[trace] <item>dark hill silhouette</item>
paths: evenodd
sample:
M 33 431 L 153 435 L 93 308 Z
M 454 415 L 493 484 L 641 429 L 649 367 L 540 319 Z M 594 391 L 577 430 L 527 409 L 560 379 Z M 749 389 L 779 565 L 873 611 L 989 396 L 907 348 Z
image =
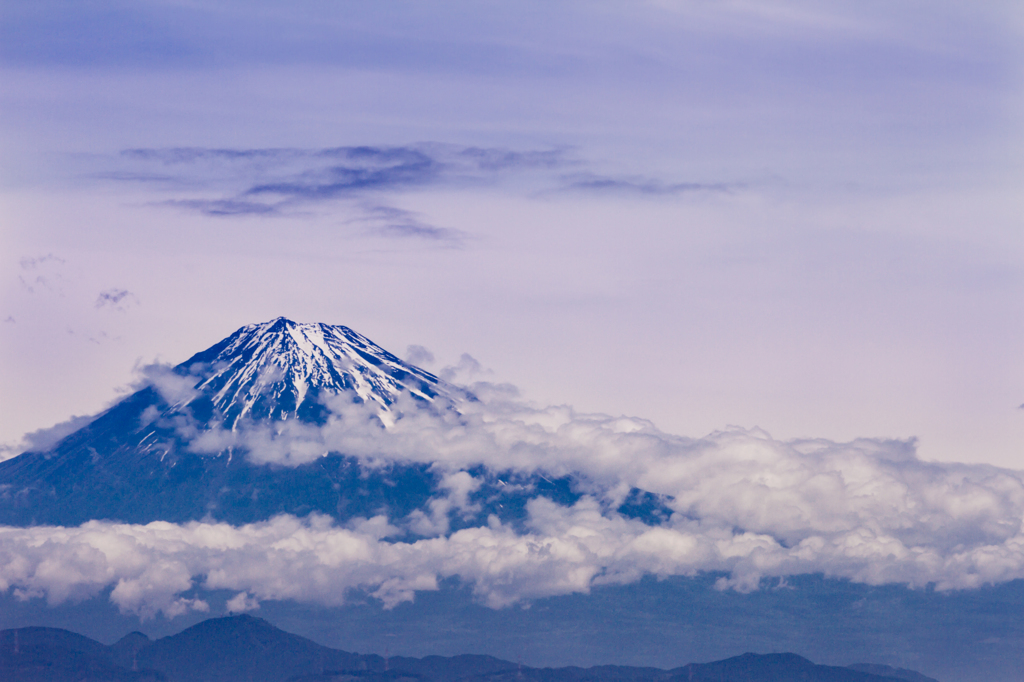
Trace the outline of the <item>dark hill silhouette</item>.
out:
M 491 656 L 479 655 L 460 655 L 452 657 L 428 656 L 421 659 L 402 657 L 391 657 L 388 662 L 391 669 L 413 673 L 435 682 L 452 682 L 468 677 L 473 677 L 517 669 L 518 665 Z
M 928 682 L 932 679 L 916 671 L 900 668 L 895 668 L 887 665 L 862 663 L 848 666 L 850 668 L 861 672 L 865 672 L 885 677 L 890 677 L 911 682 Z
M 873 680 L 893 679 L 843 667 L 817 665 L 807 659 L 792 653 L 766 654 L 746 653 L 739 656 L 711 663 L 690 665 L 673 671 L 671 682 L 718 682 L 725 680 L 732 682 L 778 682 L 782 680 L 808 682 L 865 682 Z
M 425 678 L 408 672 L 391 670 L 378 672 L 364 671 L 329 671 L 322 673 L 296 676 L 289 678 L 287 682 L 422 682 Z
M 175 635 L 152 641 L 141 633 L 131 633 L 110 647 L 69 631 L 53 628 L 25 628 L 0 632 L 0 680 L 7 682 L 536 682 L 893 682 L 898 679 L 919 682 L 937 682 L 916 672 L 865 663 L 846 668 L 818 665 L 795 654 L 746 654 L 716 662 L 690 665 L 670 670 L 642 667 L 617 666 L 532 668 L 488 656 L 465 655 L 452 657 L 390 658 L 339 651 L 282 630 L 260 618 L 244 615 L 206 620 Z
M 135 631 L 127 635 L 113 645 L 109 647 L 112 658 L 114 662 L 123 667 L 133 670 L 138 669 L 138 653 L 144 648 L 152 644 L 152 640 L 143 633 Z
M 302 637 L 278 629 L 263 619 L 243 615 L 207 620 L 172 636 L 158 640 L 138 653 L 140 665 L 162 671 L 172 680 L 185 680 L 197 682 L 218 682 L 235 679 L 255 682 L 284 680 L 300 672 L 319 672 L 325 670 L 358 669 L 365 663 L 373 663 L 372 658 L 324 647 Z M 383 667 L 382 659 L 377 665 Z
M 114 649 L 78 634 L 57 628 L 31 627 L 0 632 L 0 678 L 6 682 L 164 682 L 167 678 L 160 673 L 150 670 L 133 670 L 117 663 Z

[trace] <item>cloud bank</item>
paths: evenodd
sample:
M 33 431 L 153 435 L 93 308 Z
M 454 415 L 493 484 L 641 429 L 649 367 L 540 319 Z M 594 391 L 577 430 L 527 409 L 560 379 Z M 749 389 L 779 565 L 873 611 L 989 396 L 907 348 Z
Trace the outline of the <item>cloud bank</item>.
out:
M 539 497 L 529 503 L 529 532 L 518 533 L 492 518 L 490 525 L 411 542 L 392 542 L 378 536 L 390 527 L 379 517 L 348 528 L 336 527 L 327 517 L 298 518 L 287 516 L 239 527 L 212 523 L 126 525 L 93 521 L 76 528 L 0 528 L 0 587 L 22 598 L 44 597 L 51 603 L 86 598 L 112 587 L 109 599 L 123 611 L 149 617 L 161 612 L 169 617 L 208 606 L 193 595 L 196 588 L 238 591 L 237 601 L 251 610 L 261 600 L 293 600 L 328 605 L 342 605 L 353 589 L 366 590 L 389 607 L 413 599 L 416 591 L 438 589 L 439 579 L 457 576 L 471 584 L 479 601 L 494 608 L 543 597 L 588 591 L 593 585 L 630 583 L 646 575 L 693 575 L 702 571 L 728 571 L 732 577 L 720 579 L 719 588 L 757 589 L 764 577 L 820 572 L 871 584 L 903 582 L 918 586 L 934 581 L 939 589 L 965 588 L 1024 576 L 1024 536 L 1018 533 L 1002 542 L 943 552 L 934 547 L 906 545 L 893 536 L 865 528 L 814 536 L 789 547 L 767 534 L 740 531 L 702 521 L 677 518 L 661 527 L 606 514 L 595 499 L 587 496 L 569 508 Z
M 107 589 L 118 608 L 145 617 L 207 607 L 194 593 L 197 588 L 236 590 L 233 610 L 253 609 L 262 600 L 295 600 L 331 605 L 344 603 L 353 590 L 368 592 L 391 607 L 455 575 L 470 584 L 480 602 L 496 608 L 554 595 L 588 591 L 594 585 L 632 582 L 646 575 L 667 576 L 724 571 L 719 588 L 756 591 L 765 579 L 813 572 L 870 584 L 899 583 L 942 590 L 970 588 L 1024 577 L 1024 476 L 1019 472 L 980 465 L 926 463 L 917 458 L 913 441 L 862 439 L 843 444 L 822 440 L 778 441 L 758 430 L 730 429 L 697 439 L 672 436 L 639 419 L 579 413 L 567 407 L 536 408 L 508 397 L 508 389 L 474 385 L 480 400 L 455 411 L 431 411 L 400 405 L 402 416 L 385 429 L 373 410 L 338 397 L 330 403 L 334 415 L 323 427 L 289 421 L 272 427 L 197 431 L 179 425 L 195 453 L 212 454 L 228 447 L 245 452 L 253 464 L 302 465 L 332 450 L 358 457 L 367 468 L 386 462 L 431 462 L 443 475 L 434 499 L 407 517 L 361 519 L 341 527 L 327 517 L 282 517 L 238 527 L 217 523 L 131 525 L 94 521 L 77 528 L 0 528 L 0 588 L 25 598 L 44 597 L 52 603 L 91 596 Z M 450 531 L 449 518 L 472 509 L 483 471 L 577 475 L 582 498 L 569 507 L 540 496 L 528 501 L 526 523 L 517 530 L 490 516 L 486 525 Z M 663 496 L 672 516 L 656 526 L 614 512 L 634 487 Z M 395 541 L 411 529 L 420 539 Z

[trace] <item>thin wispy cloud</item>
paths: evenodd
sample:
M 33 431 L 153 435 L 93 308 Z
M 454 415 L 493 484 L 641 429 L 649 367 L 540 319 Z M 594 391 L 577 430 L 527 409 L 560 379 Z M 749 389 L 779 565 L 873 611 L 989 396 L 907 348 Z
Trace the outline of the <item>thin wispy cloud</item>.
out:
M 51 253 L 38 256 L 26 256 L 19 259 L 20 274 L 18 276 L 18 282 L 22 291 L 30 294 L 39 293 L 61 294 L 65 279 L 62 271 L 67 264 L 65 259 Z
M 241 216 L 264 215 L 277 215 L 281 213 L 282 207 L 279 205 L 234 199 L 185 199 L 181 200 L 167 200 L 158 203 L 165 206 L 177 207 L 201 213 L 210 216 Z
M 462 230 L 440 227 L 426 222 L 421 214 L 391 206 L 390 205 L 360 205 L 361 216 L 347 220 L 344 224 L 361 226 L 367 236 L 378 236 L 404 238 L 418 238 L 449 246 L 460 246 L 468 236 Z
M 730 192 L 741 188 L 740 184 L 719 182 L 685 182 L 642 176 L 613 176 L 590 172 L 565 173 L 569 170 L 585 168 L 588 164 L 563 148 L 526 151 L 435 143 L 409 145 L 335 147 L 316 149 L 282 148 L 252 149 L 207 148 L 125 149 L 117 158 L 122 167 L 96 174 L 102 179 L 122 183 L 141 183 L 176 196 L 152 202 L 217 217 L 246 216 L 270 216 L 294 214 L 312 206 L 341 201 L 360 202 L 361 216 L 346 222 L 367 224 L 367 230 L 377 235 L 400 238 L 411 237 L 456 243 L 466 236 L 460 232 L 429 223 L 419 215 L 368 198 L 387 196 L 422 188 L 481 186 L 519 177 L 542 193 L 582 192 L 675 195 L 698 192 Z
M 117 157 L 120 167 L 97 174 L 101 179 L 118 182 L 136 182 L 156 186 L 179 196 L 156 202 L 216 216 L 273 215 L 296 211 L 308 205 L 343 199 L 361 199 L 371 195 L 429 186 L 492 183 L 509 174 L 565 168 L 574 163 L 563 149 L 520 151 L 431 143 L 413 145 L 336 147 L 315 149 L 280 148 L 260 149 L 194 148 L 126 149 Z M 449 232 L 411 220 L 405 214 L 387 227 L 394 236 L 451 237 Z M 183 196 L 191 192 L 207 196 Z
M 66 260 L 51 253 L 42 256 L 32 257 L 24 257 L 19 260 L 20 267 L 24 270 L 34 270 L 45 264 L 53 264 L 62 265 L 66 263 Z
M 615 177 L 588 173 L 564 176 L 562 190 L 626 193 L 648 195 L 674 195 L 698 192 L 712 192 L 723 193 L 735 191 L 744 186 L 737 183 L 668 182 L 658 179 L 639 176 Z
M 130 307 L 139 303 L 138 296 L 125 289 L 114 288 L 101 292 L 96 298 L 95 309 L 101 309 L 106 308 L 115 310 L 120 312 L 124 312 Z
M 245 196 L 274 195 L 292 199 L 321 200 L 347 195 L 365 190 L 388 189 L 400 189 L 436 181 L 443 169 L 443 161 L 418 149 L 398 147 L 387 148 L 371 147 L 352 147 L 320 151 L 310 158 L 326 162 L 282 181 L 257 184 L 246 190 Z

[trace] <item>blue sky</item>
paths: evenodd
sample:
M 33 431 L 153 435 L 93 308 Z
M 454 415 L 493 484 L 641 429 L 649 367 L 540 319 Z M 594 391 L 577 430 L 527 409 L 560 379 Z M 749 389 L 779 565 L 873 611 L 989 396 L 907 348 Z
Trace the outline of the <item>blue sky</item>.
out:
M 468 351 L 498 380 L 513 382 L 533 401 L 651 419 L 665 431 L 697 437 L 729 425 L 763 428 L 778 438 L 916 437 L 922 458 L 1019 466 L 1024 423 L 1022 216 L 1022 13 L 1014 3 L 904 2 L 380 3 L 4 2 L 0 24 L 2 184 L 2 349 L 5 371 L 0 438 L 14 453 L 24 433 L 103 408 L 130 381 L 139 362 L 181 360 L 244 324 L 279 316 L 349 325 L 398 353 L 413 343 L 430 348 L 440 369 Z

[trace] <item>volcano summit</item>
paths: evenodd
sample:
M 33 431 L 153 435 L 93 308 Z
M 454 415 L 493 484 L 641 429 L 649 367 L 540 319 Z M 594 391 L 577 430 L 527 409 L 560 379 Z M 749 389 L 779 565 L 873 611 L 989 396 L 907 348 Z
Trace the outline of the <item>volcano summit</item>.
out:
M 184 377 L 199 377 L 193 388 L 195 397 L 170 407 L 174 412 L 186 408 L 203 413 L 207 421 L 215 420 L 233 429 L 241 419 L 298 419 L 315 422 L 322 420 L 324 407 L 318 398 L 341 395 L 360 403 L 377 403 L 384 413 L 404 394 L 429 403 L 439 397 L 452 399 L 454 391 L 432 374 L 404 362 L 363 336 L 346 327 L 321 324 L 298 324 L 282 317 L 266 323 L 245 326 L 227 338 L 176 367 L 175 372 Z

